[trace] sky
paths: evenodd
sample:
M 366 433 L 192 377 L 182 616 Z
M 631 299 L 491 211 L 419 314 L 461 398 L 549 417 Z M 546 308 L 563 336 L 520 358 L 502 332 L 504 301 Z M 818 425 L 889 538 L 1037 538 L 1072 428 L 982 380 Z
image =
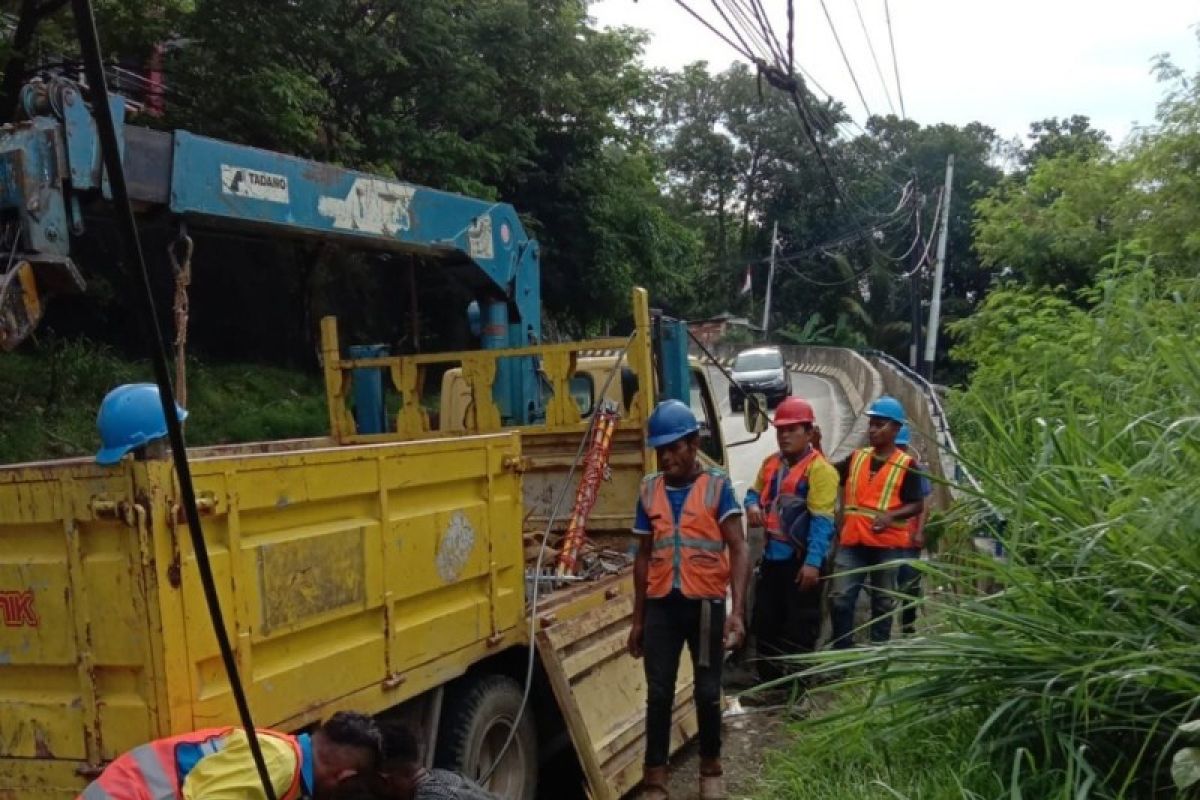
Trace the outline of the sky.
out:
M 1200 3 L 1195 0 L 1004 0 L 889 0 L 902 93 L 908 116 L 923 124 L 984 122 L 1006 138 L 1025 135 L 1030 122 L 1052 116 L 1087 115 L 1119 144 L 1137 124 L 1152 124 L 1161 89 L 1151 71 L 1154 56 L 1166 52 L 1191 75 L 1197 73 L 1200 55 L 1195 26 L 1200 20 Z M 704 59 L 717 71 L 741 57 L 671 0 L 594 0 L 589 11 L 599 27 L 629 25 L 647 30 L 652 37 L 644 56 L 647 65 L 674 69 Z M 883 0 L 857 0 L 885 80 L 878 76 L 853 0 L 824 0 L 870 111 L 878 114 L 890 111 L 883 83 L 898 110 Z M 795 0 L 795 60 L 861 123 L 867 116 L 818 0 Z M 785 0 L 761 0 L 782 42 L 787 32 Z M 724 32 L 728 30 L 710 2 L 687 0 L 687 4 Z

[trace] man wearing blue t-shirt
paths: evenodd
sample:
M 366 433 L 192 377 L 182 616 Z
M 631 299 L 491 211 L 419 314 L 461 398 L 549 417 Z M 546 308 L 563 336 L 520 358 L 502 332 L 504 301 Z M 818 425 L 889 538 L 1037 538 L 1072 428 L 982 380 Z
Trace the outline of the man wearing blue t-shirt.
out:
M 642 482 L 633 531 L 640 541 L 634 565 L 635 603 L 628 648 L 633 657 L 644 657 L 647 691 L 647 708 L 644 798 L 667 798 L 667 764 L 676 678 L 682 650 L 686 642 L 694 668 L 694 696 L 699 726 L 701 800 L 725 798 L 721 764 L 721 675 L 724 650 L 737 647 L 744 637 L 744 603 L 748 572 L 747 549 L 740 511 L 726 473 L 703 467 L 699 459 L 699 422 L 684 403 L 672 399 L 658 405 L 648 421 L 648 442 L 656 451 L 661 472 L 649 476 Z M 726 616 L 725 599 L 732 588 L 732 608 Z

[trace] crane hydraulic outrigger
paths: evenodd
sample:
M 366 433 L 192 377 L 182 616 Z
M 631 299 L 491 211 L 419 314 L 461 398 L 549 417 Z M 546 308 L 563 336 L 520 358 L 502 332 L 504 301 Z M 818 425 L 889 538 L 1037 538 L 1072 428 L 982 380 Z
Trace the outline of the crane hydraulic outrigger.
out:
M 539 250 L 511 205 L 466 197 L 323 163 L 196 135 L 182 130 L 168 132 L 125 124 L 127 99 L 110 94 L 132 203 L 144 216 L 168 213 L 198 230 L 259 232 L 270 236 L 335 241 L 363 251 L 412 253 L 434 258 L 477 295 L 481 317 L 480 333 L 484 349 L 524 347 L 541 342 Z M 65 77 L 28 83 L 20 94 L 25 120 L 0 128 L 0 218 L 9 255 L 0 275 L 0 349 L 11 350 L 32 332 L 52 294 L 83 291 L 86 280 L 72 260 L 72 241 L 85 233 L 84 214 L 89 205 L 108 196 L 96 123 L 86 98 L 87 89 Z M 531 424 L 544 413 L 535 360 L 526 356 L 499 361 L 494 400 L 507 423 Z

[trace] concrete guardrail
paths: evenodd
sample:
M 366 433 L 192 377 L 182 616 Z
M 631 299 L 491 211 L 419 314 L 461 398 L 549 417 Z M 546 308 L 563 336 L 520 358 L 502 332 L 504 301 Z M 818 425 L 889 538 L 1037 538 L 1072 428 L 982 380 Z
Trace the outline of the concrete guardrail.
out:
M 865 444 L 867 419 L 864 412 L 869 404 L 883 393 L 895 396 L 905 407 L 913 434 L 914 448 L 921 458 L 923 466 L 936 478 L 933 497 L 933 507 L 947 509 L 953 500 L 948 482 L 957 478 L 955 452 L 944 412 L 931 386 L 886 354 L 876 353 L 862 354 L 852 349 L 807 345 L 778 345 L 789 367 L 796 371 L 823 375 L 837 382 L 847 400 L 854 421 L 841 442 L 831 444 L 830 459 L 834 462 L 846 457 L 852 450 Z M 737 354 L 749 345 L 719 344 L 708 348 L 722 366 L 731 366 Z M 693 355 L 704 357 L 693 344 Z

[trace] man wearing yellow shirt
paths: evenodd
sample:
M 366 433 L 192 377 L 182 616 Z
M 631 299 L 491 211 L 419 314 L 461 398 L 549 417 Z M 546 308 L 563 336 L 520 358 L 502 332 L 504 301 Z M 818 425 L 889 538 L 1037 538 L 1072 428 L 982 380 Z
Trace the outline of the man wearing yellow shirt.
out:
M 204 730 L 158 740 L 140 746 L 117 758 L 80 794 L 80 800 L 266 800 L 245 730 L 228 727 Z M 278 800 L 325 799 L 346 779 L 377 768 L 382 748 L 380 731 L 371 717 L 353 712 L 338 712 L 311 734 L 292 735 L 263 729 L 256 734 Z
M 800 398 L 790 398 L 779 404 L 774 421 L 779 451 L 765 459 L 753 487 L 746 493 L 747 524 L 765 527 L 766 541 L 757 576 L 753 629 L 756 636 L 759 676 L 764 680 L 775 680 L 787 674 L 787 665 L 777 660 L 781 656 L 810 652 L 816 648 L 821 626 L 821 573 L 832 544 L 838 473 L 814 445 L 815 419 L 811 404 Z

